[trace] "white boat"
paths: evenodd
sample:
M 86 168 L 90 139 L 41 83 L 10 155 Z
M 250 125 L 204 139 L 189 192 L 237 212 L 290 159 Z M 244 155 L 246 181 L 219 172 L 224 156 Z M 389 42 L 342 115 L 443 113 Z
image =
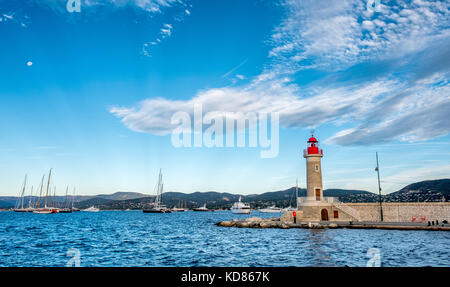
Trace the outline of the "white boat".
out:
M 271 206 L 271 207 L 260 209 L 259 208 L 259 212 L 264 213 L 282 213 L 283 211 L 283 209 L 275 206 Z
M 176 212 L 182 212 L 186 211 L 186 209 L 177 207 L 173 207 L 171 210 L 171 211 Z
M 184 207 L 181 201 L 180 201 L 178 205 L 179 206 L 175 206 L 170 210 L 173 212 L 184 212 L 188 210 L 184 204 Z
M 285 211 L 296 211 L 297 209 L 297 208 L 289 206 L 289 207 L 283 209 L 283 213 Z
M 47 208 L 43 207 L 45 208 L 40 208 L 33 210 L 33 213 L 38 214 L 50 214 L 57 213 L 60 211 L 57 209 L 51 208 Z
M 90 207 L 83 210 L 81 211 L 90 212 L 98 212 L 101 210 L 93 206 Z
M 172 211 L 164 205 L 162 203 L 163 187 L 162 172 L 160 168 L 160 170 L 157 186 L 155 187 L 156 189 L 156 196 L 151 208 L 144 208 L 143 211 L 145 213 L 172 213 Z
M 194 208 L 193 207 L 193 211 L 212 211 L 210 210 L 207 208 L 206 207 L 206 202 L 202 207 Z
M 241 196 L 240 195 L 238 202 L 235 202 L 232 207 L 231 209 L 233 214 L 249 214 L 250 212 L 250 207 L 248 204 L 242 203 L 241 198 Z

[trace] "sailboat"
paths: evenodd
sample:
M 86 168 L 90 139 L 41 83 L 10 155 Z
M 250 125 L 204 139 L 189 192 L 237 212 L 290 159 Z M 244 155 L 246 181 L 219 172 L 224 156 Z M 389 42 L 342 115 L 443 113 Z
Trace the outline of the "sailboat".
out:
M 40 204 L 41 194 L 40 194 L 39 202 L 37 207 L 34 211 L 33 209 L 33 213 L 40 214 L 47 214 L 58 213 L 58 209 L 57 209 L 53 207 L 47 207 L 48 196 L 49 192 L 51 176 L 52 169 L 50 169 L 49 173 L 47 186 L 46 193 L 45 201 L 44 206 L 43 208 L 40 208 Z M 41 192 L 42 194 L 42 183 L 41 185 Z
M 290 206 L 282 210 L 285 211 L 296 211 L 298 208 L 298 178 L 296 181 L 296 187 L 295 192 L 296 190 L 295 196 L 296 194 L 295 199 L 295 203 L 296 203 L 295 207 Z
M 75 193 L 75 188 L 74 186 L 72 200 L 71 204 L 71 208 L 72 212 L 79 212 L 80 210 L 81 209 L 75 208 L 74 207 L 74 203 L 76 192 Z
M 20 196 L 17 201 L 14 209 L 12 210 L 15 212 L 25 212 L 29 211 L 25 208 L 24 207 L 24 197 L 26 186 L 27 179 L 27 175 L 25 175 L 25 178 L 23 186 L 21 192 Z
M 175 206 L 171 209 L 171 211 L 176 212 L 183 212 L 188 210 L 184 207 L 182 207 L 182 204 L 180 200 L 179 205 L 179 207 Z
M 152 205 L 154 206 L 150 208 L 144 208 L 143 211 L 145 213 L 171 213 L 172 211 L 164 205 L 162 203 L 163 186 L 162 173 L 160 168 L 157 186 L 155 187 L 156 189 L 156 194 L 155 201 Z
M 63 208 L 58 211 L 61 213 L 72 213 L 72 209 L 68 207 L 68 185 L 66 188 L 66 192 L 64 206 Z
M 34 208 L 33 197 L 33 191 L 34 187 L 32 185 L 31 189 L 30 194 L 28 205 L 28 207 L 26 209 L 27 212 L 33 212 Z

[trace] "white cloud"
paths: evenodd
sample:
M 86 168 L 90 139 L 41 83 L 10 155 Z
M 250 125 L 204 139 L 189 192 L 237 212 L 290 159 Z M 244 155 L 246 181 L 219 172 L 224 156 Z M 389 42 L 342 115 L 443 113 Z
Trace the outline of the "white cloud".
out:
M 282 57 L 287 61 L 300 61 L 299 66 L 319 67 L 323 69 L 340 70 L 359 62 L 372 59 L 382 59 L 403 56 L 407 53 L 417 52 L 437 39 L 443 39 L 450 36 L 449 24 L 450 12 L 447 1 L 415 1 L 409 4 L 405 1 L 389 1 L 389 5 L 382 5 L 381 13 L 375 13 L 366 9 L 366 1 L 356 0 L 348 1 L 316 0 L 286 0 L 285 5 L 288 16 L 272 36 L 273 48 L 269 55 L 273 57 Z
M 170 133 L 173 127 L 169 122 L 174 112 L 183 111 L 192 114 L 194 104 L 199 103 L 203 105 L 204 114 L 208 112 L 266 112 L 275 111 L 280 113 L 280 124 L 285 127 L 307 128 L 327 123 L 349 123 L 353 128 L 338 131 L 327 142 L 339 144 L 369 144 L 395 140 L 412 141 L 425 140 L 450 133 L 450 106 L 448 78 L 450 63 L 448 52 L 449 19 L 448 4 L 438 1 L 415 1 L 408 6 L 405 1 L 391 2 L 392 6 L 382 5 L 381 13 L 366 10 L 364 1 L 303 1 L 285 0 L 287 16 L 271 37 L 272 48 L 268 56 L 272 60 L 261 73 L 244 85 L 233 87 L 224 87 L 200 91 L 189 100 L 147 99 L 132 107 L 114 107 L 109 110 L 132 130 L 163 135 Z M 294 83 L 293 76 L 298 70 L 316 68 L 335 72 L 366 61 L 387 61 L 396 68 L 409 67 L 408 71 L 400 75 L 394 75 L 387 66 L 381 75 L 358 80 L 359 75 L 350 75 L 357 80 L 346 81 L 345 85 L 324 80 L 304 88 Z M 226 73 L 224 77 L 232 75 L 245 61 Z
M 171 36 L 172 32 L 172 27 L 173 29 L 172 25 L 168 24 L 164 24 L 160 31 L 161 31 L 162 37 L 165 38 L 167 36 Z

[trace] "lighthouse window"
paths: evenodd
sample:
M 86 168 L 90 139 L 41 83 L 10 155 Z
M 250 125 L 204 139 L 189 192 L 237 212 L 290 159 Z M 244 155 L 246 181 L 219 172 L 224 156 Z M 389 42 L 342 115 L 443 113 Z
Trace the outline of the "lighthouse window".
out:
M 315 166 L 315 171 L 318 172 L 319 172 L 319 166 L 317 163 Z

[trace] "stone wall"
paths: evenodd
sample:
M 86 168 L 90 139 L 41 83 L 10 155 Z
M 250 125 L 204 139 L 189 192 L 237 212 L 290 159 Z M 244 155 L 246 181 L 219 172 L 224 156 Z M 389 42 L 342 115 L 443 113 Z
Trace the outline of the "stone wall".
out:
M 415 203 L 383 203 L 383 218 L 385 222 L 424 222 L 437 220 L 441 221 L 446 220 L 450 222 L 450 202 Z M 357 221 L 353 216 L 356 213 L 348 214 L 348 208 L 354 209 L 359 216 L 360 221 L 368 221 L 375 222 L 380 221 L 380 207 L 379 203 L 349 203 L 343 204 L 346 206 L 345 210 L 333 204 L 324 203 L 323 205 L 309 206 L 300 206 L 300 210 L 297 213 L 297 221 L 321 221 L 321 211 L 325 208 L 327 211 L 329 221 Z M 292 223 L 293 220 L 292 212 L 286 212 L 280 220 Z M 338 218 L 334 218 L 335 211 L 337 211 Z
M 413 203 L 382 203 L 384 221 L 391 222 L 412 222 L 414 218 L 418 221 L 422 220 L 427 221 L 439 220 L 440 221 L 445 220 L 450 221 L 450 202 L 440 202 L 426 203 L 415 202 Z M 358 211 L 362 221 L 380 221 L 380 207 L 379 203 L 346 203 L 346 205 Z

